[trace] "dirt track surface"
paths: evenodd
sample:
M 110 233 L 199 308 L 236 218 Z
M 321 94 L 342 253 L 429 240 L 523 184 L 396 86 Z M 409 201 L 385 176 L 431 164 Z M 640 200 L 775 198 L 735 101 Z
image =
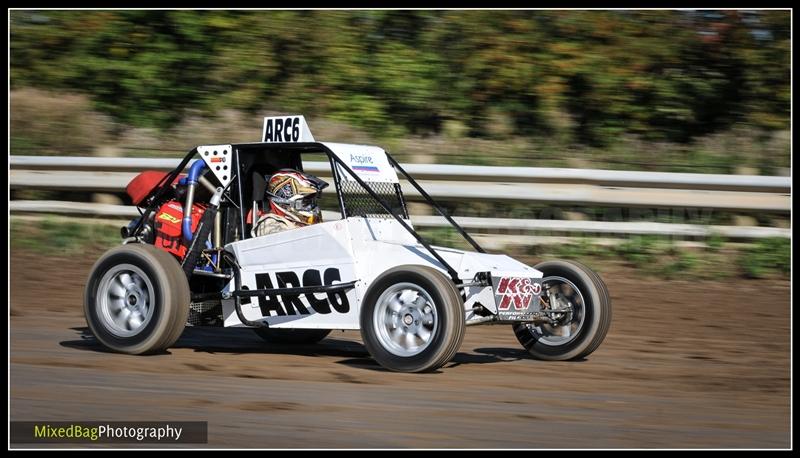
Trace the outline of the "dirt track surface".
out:
M 508 326 L 471 327 L 455 360 L 433 374 L 401 374 L 384 371 L 369 358 L 357 332 L 335 332 L 320 344 L 311 346 L 268 346 L 249 330 L 188 328 L 168 355 L 132 356 L 106 352 L 87 331 L 81 310 L 82 288 L 92 261 L 73 261 L 69 270 L 66 263 L 12 250 L 11 287 L 10 415 L 12 420 L 209 421 L 209 447 L 273 448 L 790 448 L 790 282 L 731 279 L 724 283 L 675 281 L 642 278 L 629 269 L 610 267 L 602 270 L 613 300 L 613 323 L 604 344 L 583 361 L 549 362 L 533 360 L 522 349 Z

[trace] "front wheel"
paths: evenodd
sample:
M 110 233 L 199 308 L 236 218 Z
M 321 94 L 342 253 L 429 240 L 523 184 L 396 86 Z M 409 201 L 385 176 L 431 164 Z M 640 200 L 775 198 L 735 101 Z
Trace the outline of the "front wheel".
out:
M 599 275 L 583 264 L 571 261 L 556 260 L 541 263 L 533 267 L 543 272 L 541 301 L 543 310 L 547 310 L 553 322 L 546 324 L 537 324 L 519 323 L 512 326 L 519 341 L 534 358 L 545 360 L 570 360 L 587 356 L 597 349 L 604 339 L 610 326 L 611 318 L 611 300 L 606 286 Z
M 140 244 L 127 244 L 109 250 L 93 266 L 85 289 L 84 304 L 85 317 L 90 330 L 103 345 L 115 351 L 132 354 L 139 354 L 160 352 L 173 345 L 182 333 L 188 316 L 190 299 L 190 292 L 187 280 L 177 260 L 169 254 L 150 245 Z
M 465 331 L 465 316 L 463 302 L 454 284 L 439 271 L 429 267 L 409 265 L 394 268 L 386 272 L 373 282 L 365 296 L 360 318 L 362 339 L 368 351 L 377 362 L 387 369 L 400 372 L 420 372 L 433 371 L 450 361 L 462 343 Z

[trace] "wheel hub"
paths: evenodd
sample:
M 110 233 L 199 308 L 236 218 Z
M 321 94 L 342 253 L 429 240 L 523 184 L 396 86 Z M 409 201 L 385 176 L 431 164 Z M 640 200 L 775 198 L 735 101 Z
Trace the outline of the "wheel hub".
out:
M 374 324 L 376 332 L 384 348 L 399 356 L 413 356 L 424 350 L 430 343 L 435 332 L 436 314 L 432 300 L 426 291 L 416 284 L 408 283 L 393 285 L 380 296 L 374 315 Z
M 101 279 L 98 289 L 98 300 L 96 304 L 100 309 L 99 314 L 107 330 L 120 337 L 130 337 L 139 333 L 149 321 L 153 313 L 153 305 L 150 299 L 154 297 L 152 284 L 142 270 L 135 266 L 128 264 L 112 267 Z
M 585 302 L 582 294 L 576 285 L 571 281 L 563 277 L 553 276 L 543 278 L 542 282 L 549 305 L 548 310 L 560 312 L 548 314 L 551 323 L 534 324 L 528 325 L 530 332 L 534 334 L 538 342 L 547 345 L 561 345 L 575 338 L 583 327 L 585 316 Z

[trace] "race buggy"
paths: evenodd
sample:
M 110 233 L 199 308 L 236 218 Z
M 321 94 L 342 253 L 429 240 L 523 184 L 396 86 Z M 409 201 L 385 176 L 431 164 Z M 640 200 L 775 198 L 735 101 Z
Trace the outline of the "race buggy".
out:
M 598 348 L 610 327 L 611 302 L 602 278 L 581 263 L 550 260 L 531 267 L 504 255 L 488 254 L 449 216 L 387 152 L 376 146 L 315 142 L 303 116 L 265 117 L 262 142 L 197 146 L 170 172 L 145 171 L 132 180 L 126 190 L 141 214 L 122 230 L 123 244 L 106 252 L 93 266 L 85 290 L 84 312 L 89 327 L 100 343 L 115 351 L 133 354 L 161 352 L 174 345 L 186 326 L 249 327 L 269 343 L 316 343 L 335 330 L 360 330 L 366 349 L 379 364 L 392 371 L 419 372 L 436 370 L 451 360 L 461 345 L 467 325 L 508 323 L 530 355 L 543 360 L 566 360 L 584 357 Z M 303 170 L 303 157 L 313 153 L 328 160 L 340 218 L 255 238 L 251 231 L 259 211 L 265 208 L 265 187 L 270 175 L 281 169 Z M 412 226 L 398 175 L 460 233 L 476 252 L 432 246 Z

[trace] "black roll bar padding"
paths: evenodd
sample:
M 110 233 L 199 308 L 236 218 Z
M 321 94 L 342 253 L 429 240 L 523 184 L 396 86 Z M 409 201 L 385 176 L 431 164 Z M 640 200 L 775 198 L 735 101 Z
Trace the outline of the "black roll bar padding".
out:
M 264 199 L 266 190 L 268 183 L 264 176 L 259 173 L 253 173 L 251 178 L 252 180 L 252 201 L 260 201 Z
M 480 253 L 485 253 L 485 250 L 450 216 L 438 205 L 435 201 L 400 165 L 388 152 L 385 152 L 392 166 L 398 169 L 412 185 L 434 209 L 450 223 L 468 243 L 472 245 L 474 249 Z
M 234 166 L 236 170 L 236 176 L 237 196 L 240 207 L 239 210 L 239 222 L 241 234 L 240 233 L 241 240 L 245 240 L 249 238 L 246 231 L 245 214 L 246 208 L 244 199 L 242 177 L 243 172 L 240 159 L 239 151 L 239 147 L 235 146 L 232 146 L 232 151 L 234 162 Z M 257 216 L 253 215 L 253 220 L 254 222 Z
M 252 173 L 252 203 L 260 202 L 264 202 L 266 190 L 268 183 L 264 176 L 259 173 Z M 253 213 L 252 219 L 252 223 L 251 228 L 255 225 L 256 219 L 257 221 L 258 212 L 254 205 L 251 205 Z
M 148 218 L 150 213 L 155 210 L 155 207 L 161 203 L 160 200 L 161 197 L 179 174 L 183 171 L 191 159 L 197 152 L 196 147 L 189 151 L 186 155 L 175 169 L 174 169 L 157 184 L 144 200 L 150 200 L 146 209 L 142 214 L 137 224 L 131 232 L 132 237 L 138 236 L 145 222 Z
M 388 204 L 368 185 L 346 164 L 338 156 L 325 146 L 323 145 L 328 152 L 328 155 L 349 174 L 369 193 L 371 197 L 381 205 L 385 211 L 391 215 L 421 244 L 430 252 L 432 256 L 443 265 L 456 285 L 461 282 L 455 269 L 448 263 L 422 237 L 400 217 L 393 212 Z

